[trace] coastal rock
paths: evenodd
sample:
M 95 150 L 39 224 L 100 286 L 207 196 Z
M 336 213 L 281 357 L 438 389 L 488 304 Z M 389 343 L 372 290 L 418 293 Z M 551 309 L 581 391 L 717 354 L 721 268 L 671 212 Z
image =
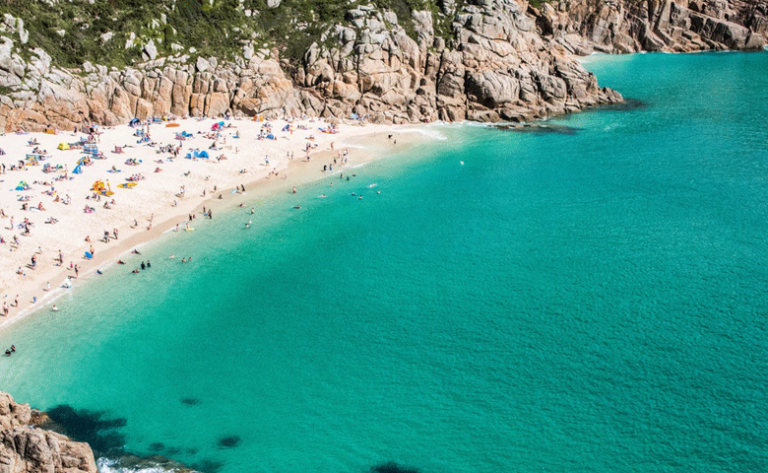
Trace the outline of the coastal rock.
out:
M 439 1 L 440 12 L 414 10 L 408 20 L 371 5 L 359 5 L 346 12 L 343 23 L 331 26 L 321 41 L 310 44 L 298 62 L 282 58 L 277 48 L 256 49 L 251 41 L 242 46 L 242 55 L 231 62 L 199 56 L 193 64 L 184 63 L 186 56 L 158 57 L 157 45 L 150 39 L 142 49 L 145 62 L 137 66 L 110 70 L 97 64 L 83 64 L 84 72 L 54 67 L 48 54 L 40 49 L 19 54 L 24 45 L 13 40 L 24 25 L 8 14 L 0 26 L 0 63 L 0 85 L 5 91 L 0 100 L 0 125 L 10 132 L 17 129 L 40 130 L 49 125 L 69 130 L 85 121 L 113 125 L 153 115 L 206 116 L 224 115 L 277 117 L 306 115 L 345 118 L 354 114 L 375 122 L 408 122 L 441 120 L 530 120 L 621 100 L 619 93 L 599 88 L 595 79 L 572 56 L 596 51 L 623 53 L 643 50 L 680 52 L 714 49 L 761 49 L 767 40 L 766 1 L 725 0 L 698 0 L 642 2 L 623 0 L 566 0 L 544 3 L 539 10 L 516 0 Z M 130 49 L 145 41 L 133 34 L 125 45 Z M 441 15 L 450 17 L 449 31 L 444 20 Z M 268 6 L 282 9 L 278 0 Z
M 744 0 L 687 0 L 679 1 L 663 0 L 656 2 L 632 2 L 625 0 L 562 0 L 557 7 L 547 4 L 539 10 L 529 8 L 542 35 L 553 39 L 577 54 L 587 54 L 595 51 L 613 53 L 624 53 L 642 51 L 684 52 L 714 50 L 760 50 L 768 41 L 766 34 L 768 2 L 761 0 L 755 2 Z
M 0 473 L 97 473 L 97 468 L 91 448 L 86 443 L 74 442 L 60 434 L 36 428 L 28 424 L 32 421 L 32 411 L 28 405 L 16 403 L 9 394 L 0 392 Z

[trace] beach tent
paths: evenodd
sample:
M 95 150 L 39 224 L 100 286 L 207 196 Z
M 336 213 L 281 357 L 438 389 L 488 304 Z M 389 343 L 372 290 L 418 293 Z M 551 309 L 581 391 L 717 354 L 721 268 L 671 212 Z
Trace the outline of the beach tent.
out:
M 140 124 L 140 120 L 138 118 L 134 118 L 130 121 L 129 126 L 136 126 Z
M 20 191 L 26 190 L 29 189 L 29 186 L 27 182 L 25 181 L 20 181 L 15 190 Z
M 267 139 L 274 140 L 276 139 L 274 135 L 272 134 L 268 134 L 266 137 Z
M 225 123 L 224 121 L 221 121 L 217 124 L 221 127 L 224 127 Z
M 78 164 L 73 171 L 73 174 L 81 174 L 82 172 L 82 170 L 81 165 Z
M 208 155 L 207 151 L 201 151 L 197 156 L 197 157 L 202 158 L 208 159 L 209 157 L 209 153 Z
M 69 145 L 66 143 L 63 142 L 59 144 L 58 147 L 59 150 L 69 150 Z

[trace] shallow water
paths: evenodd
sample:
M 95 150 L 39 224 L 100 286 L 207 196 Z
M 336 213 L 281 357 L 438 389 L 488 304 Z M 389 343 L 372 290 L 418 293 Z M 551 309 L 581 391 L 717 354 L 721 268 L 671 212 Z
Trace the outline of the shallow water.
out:
M 218 214 L 212 222 L 197 220 L 195 232 L 171 233 L 141 250 L 153 269 L 134 276 L 129 267 L 111 267 L 102 277 L 76 287 L 58 303 L 61 311 L 36 314 L 0 333 L 0 347 L 16 343 L 19 353 L 0 360 L 0 388 L 41 409 L 63 405 L 104 414 L 101 420 L 60 409 L 69 425 L 100 434 L 99 445 L 112 456 L 117 448 L 144 455 L 161 454 L 211 472 L 363 472 L 389 461 L 427 473 L 514 471 L 764 472 L 768 468 L 766 403 L 768 243 L 768 111 L 768 53 L 731 54 L 596 56 L 586 62 L 603 84 L 641 101 L 642 106 L 601 109 L 553 121 L 574 133 L 522 133 L 465 125 L 439 128 L 448 140 L 427 139 L 422 146 L 361 167 L 349 182 L 333 177 L 301 189 L 300 195 L 254 196 L 255 219 L 240 209 Z

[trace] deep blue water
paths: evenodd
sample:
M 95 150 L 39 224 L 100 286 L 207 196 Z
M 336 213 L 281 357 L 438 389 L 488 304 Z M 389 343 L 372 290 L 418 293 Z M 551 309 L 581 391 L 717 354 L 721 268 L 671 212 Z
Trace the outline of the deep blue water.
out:
M 143 250 L 153 261 L 152 271 L 136 276 L 114 267 L 60 301 L 59 313 L 40 312 L 0 333 L 0 347 L 14 343 L 24 350 L 0 363 L 0 388 L 41 409 L 63 404 L 126 420 L 116 443 L 138 454 L 160 453 L 210 472 L 364 472 L 389 461 L 427 473 L 536 472 L 768 472 L 767 380 L 768 376 L 768 109 L 768 53 L 721 54 L 591 57 L 587 64 L 603 85 L 613 87 L 642 105 L 590 111 L 550 122 L 575 128 L 575 133 L 523 133 L 466 125 L 429 128 L 445 136 L 360 168 L 351 182 L 327 179 L 302 189 L 299 198 L 286 194 L 256 197 L 254 227 L 243 230 L 249 215 L 234 209 L 188 233 L 172 234 Z M 168 255 L 194 254 L 193 263 L 166 260 Z

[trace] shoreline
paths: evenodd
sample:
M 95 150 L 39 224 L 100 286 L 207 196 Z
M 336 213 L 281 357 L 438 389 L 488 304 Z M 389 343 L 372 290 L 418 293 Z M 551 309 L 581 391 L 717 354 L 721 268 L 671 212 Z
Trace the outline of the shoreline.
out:
M 298 156 L 291 159 L 274 159 L 268 166 L 260 165 L 237 184 L 235 180 L 244 174 L 232 172 L 234 165 L 253 160 L 255 153 L 263 153 L 265 149 L 252 149 L 248 152 L 229 158 L 226 184 L 214 192 L 206 192 L 204 197 L 198 190 L 191 190 L 175 207 L 169 202 L 157 207 L 148 219 L 145 211 L 135 228 L 128 222 L 102 222 L 106 228 L 118 228 L 119 240 L 114 240 L 111 236 L 108 244 L 102 239 L 92 238 L 90 245 L 97 246 L 93 259 L 88 260 L 82 255 L 90 248 L 81 235 L 66 234 L 68 249 L 65 264 L 46 267 L 47 258 L 41 256 L 38 270 L 26 269 L 24 279 L 15 284 L 3 285 L 1 298 L 12 308 L 8 316 L 0 315 L 0 331 L 5 329 L 52 304 L 69 290 L 62 285 L 65 278 L 71 278 L 73 284 L 93 278 L 99 270 L 105 270 L 136 248 L 154 242 L 186 221 L 188 215 L 201 216 L 203 206 L 216 212 L 243 202 L 256 195 L 268 196 L 274 192 L 289 191 L 293 187 L 315 182 L 325 177 L 390 155 L 396 148 L 387 149 L 387 135 L 394 135 L 401 140 L 396 149 L 402 151 L 417 141 L 416 137 L 426 125 L 368 125 L 340 125 L 341 134 L 328 135 L 300 129 L 299 134 L 314 134 L 317 147 L 310 152 L 310 162 Z M 348 150 L 348 164 L 329 174 L 319 168 L 324 164 L 333 163 L 333 157 L 342 150 Z M 154 190 L 151 200 L 159 201 L 164 198 L 173 199 L 167 184 Z M 306 140 L 297 139 L 290 143 L 290 151 L 281 146 L 280 152 L 301 154 L 301 146 Z M 211 119 L 182 121 L 187 128 L 192 124 L 206 126 L 218 121 Z M 102 166 L 116 164 L 125 157 L 114 158 L 110 153 L 105 153 L 107 159 L 98 161 Z M 8 235 L 8 209 L 5 218 L 0 219 L 0 235 Z M 3 262 L 0 267 L 6 274 L 16 267 L 16 261 Z M 0 187 L 14 183 L 13 173 L 5 172 Z M 231 120 L 241 135 L 245 123 L 261 123 L 242 120 Z M 56 225 L 40 225 L 35 229 L 56 233 Z M 41 140 L 47 136 L 42 133 L 28 133 L 26 137 Z M 79 271 L 78 278 L 68 266 L 67 261 L 77 264 Z M 130 130 L 126 125 L 106 131 L 109 133 Z M 67 214 L 83 215 L 75 207 L 69 207 Z M 272 122 L 275 128 L 281 128 L 287 123 L 281 120 Z M 246 193 L 232 192 L 240 185 L 246 186 Z M 17 250 L 36 246 L 24 241 Z M 189 161 L 179 156 L 176 167 Z M 7 199 L 0 200 L 0 208 L 7 208 Z M 89 178 L 79 178 L 79 184 L 90 182 Z M 18 296 L 18 307 L 10 304 Z M 64 142 L 62 135 L 70 135 L 64 132 L 56 137 Z M 287 144 L 280 136 L 277 144 Z M 0 246 L 4 251 L 9 244 L 6 236 L 6 245 Z M 152 229 L 145 229 L 151 219 Z M 269 167 L 279 175 L 270 174 Z M 51 162 L 57 157 L 54 150 Z M 313 123 L 325 125 L 321 120 Z M 50 282 L 50 290 L 45 289 Z

